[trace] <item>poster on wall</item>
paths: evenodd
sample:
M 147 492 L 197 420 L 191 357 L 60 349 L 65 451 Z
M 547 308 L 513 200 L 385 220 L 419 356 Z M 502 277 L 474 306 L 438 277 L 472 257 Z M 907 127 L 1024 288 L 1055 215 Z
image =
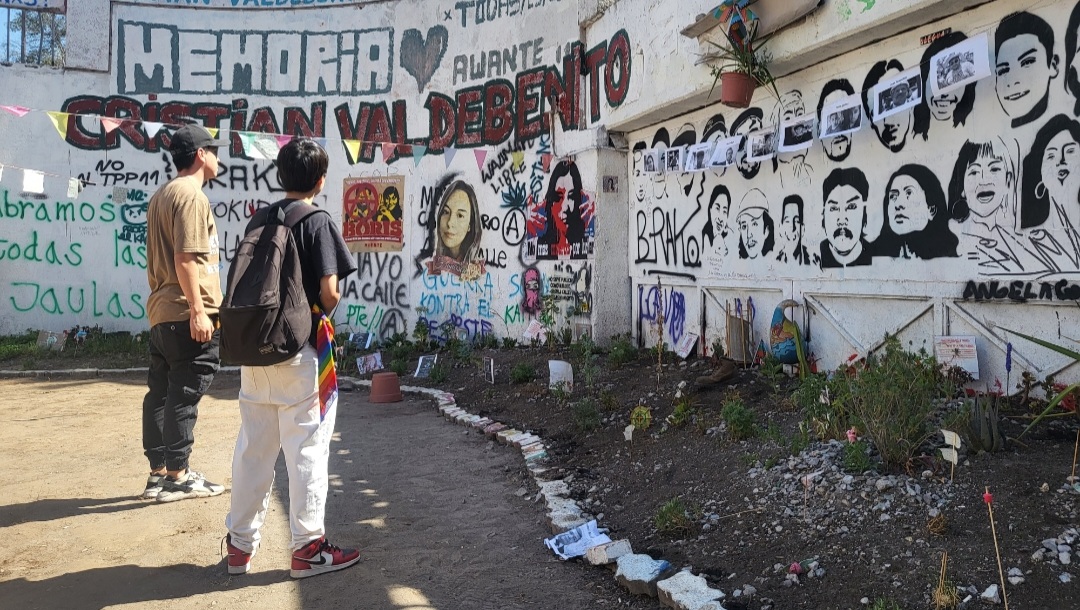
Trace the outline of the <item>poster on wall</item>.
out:
M 791 152 L 808 149 L 812 146 L 814 138 L 814 130 L 816 119 L 814 115 L 805 115 L 780 123 L 780 135 L 781 139 L 778 148 L 778 152 Z
M 931 58 L 928 77 L 931 92 L 935 95 L 947 93 L 964 87 L 979 80 L 990 77 L 992 73 L 989 58 L 987 32 L 982 33 L 962 41 L 938 53 Z
M 685 154 L 688 146 L 674 146 L 667 149 L 665 154 L 666 160 L 665 169 L 665 173 L 677 173 L 683 171 L 685 163 Z
M 466 280 L 475 280 L 485 272 L 485 261 L 480 249 L 483 230 L 477 195 L 472 186 L 463 180 L 455 180 L 446 186 L 439 198 L 436 208 L 431 241 L 434 245 L 434 253 L 426 265 L 430 275 L 437 275 L 446 272 Z
M 821 113 L 820 139 L 831 138 L 856 132 L 862 128 L 863 118 L 862 103 L 858 94 L 844 97 L 824 107 Z
M 643 156 L 643 161 L 644 173 L 649 174 L 662 174 L 665 161 L 664 151 L 659 149 L 646 150 Z
M 404 176 L 373 177 L 345 178 L 343 184 L 342 234 L 351 252 L 372 252 L 401 251 L 403 247 L 403 216 L 402 199 L 404 192 Z
M 708 168 L 713 146 L 713 142 L 706 142 L 689 147 L 687 151 L 687 158 L 685 168 L 687 172 L 698 172 L 703 171 Z
M 554 166 L 545 189 L 543 200 L 531 201 L 528 207 L 527 235 L 523 245 L 522 259 L 528 264 L 540 260 L 572 260 L 591 259 L 594 252 L 595 229 L 594 198 L 583 190 L 582 181 L 578 167 L 572 160 L 564 159 Z
M 724 139 L 716 143 L 709 161 L 709 167 L 726 167 L 734 164 L 738 155 L 740 145 L 742 140 L 742 136 L 736 136 Z
M 775 130 L 771 129 L 765 129 L 753 132 L 747 135 L 746 145 L 747 161 L 752 162 L 759 162 L 773 158 L 777 150 L 777 134 Z
M 974 380 L 979 380 L 979 365 L 977 351 L 976 337 L 967 335 L 955 335 L 951 336 L 934 336 L 934 353 L 936 361 L 943 367 L 958 367 L 970 374 Z
M 917 67 L 905 71 L 890 79 L 879 83 L 873 87 L 872 94 L 874 105 L 874 118 L 875 122 L 914 107 L 921 103 L 923 94 L 921 68 Z

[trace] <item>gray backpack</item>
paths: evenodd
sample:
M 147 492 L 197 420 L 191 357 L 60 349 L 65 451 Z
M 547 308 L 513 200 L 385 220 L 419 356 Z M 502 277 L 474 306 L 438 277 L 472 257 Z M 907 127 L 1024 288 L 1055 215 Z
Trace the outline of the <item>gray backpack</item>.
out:
M 310 215 L 322 210 L 295 200 L 282 200 L 267 208 L 265 214 L 257 214 L 247 227 L 228 272 L 226 293 L 219 311 L 221 325 L 220 346 L 222 361 L 228 364 L 247 366 L 267 366 L 283 362 L 298 353 L 309 340 L 312 328 L 312 312 L 304 289 L 302 268 L 292 228 Z

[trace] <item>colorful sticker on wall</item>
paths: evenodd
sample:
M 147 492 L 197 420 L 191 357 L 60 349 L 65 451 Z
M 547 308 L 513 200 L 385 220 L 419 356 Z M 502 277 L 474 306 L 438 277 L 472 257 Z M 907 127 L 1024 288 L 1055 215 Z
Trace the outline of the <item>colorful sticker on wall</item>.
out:
M 538 260 L 588 259 L 593 257 L 595 232 L 594 223 L 594 199 L 583 190 L 581 177 L 577 167 L 571 160 L 562 160 L 553 168 L 543 200 L 531 202 L 529 206 L 527 237 L 524 244 L 523 258 L 527 262 Z
M 404 178 L 400 176 L 345 178 L 343 185 L 343 224 L 342 233 L 351 252 L 399 251 L 403 250 L 403 216 L 402 199 L 404 192 Z

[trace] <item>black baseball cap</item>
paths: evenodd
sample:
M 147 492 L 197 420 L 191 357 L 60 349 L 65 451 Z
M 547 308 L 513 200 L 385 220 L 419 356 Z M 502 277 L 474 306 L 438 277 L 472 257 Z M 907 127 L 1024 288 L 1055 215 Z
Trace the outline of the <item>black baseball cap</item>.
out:
M 202 148 L 227 146 L 229 141 L 215 139 L 207 129 L 201 125 L 187 124 L 176 131 L 172 136 L 169 148 L 170 152 L 177 153 L 195 151 Z

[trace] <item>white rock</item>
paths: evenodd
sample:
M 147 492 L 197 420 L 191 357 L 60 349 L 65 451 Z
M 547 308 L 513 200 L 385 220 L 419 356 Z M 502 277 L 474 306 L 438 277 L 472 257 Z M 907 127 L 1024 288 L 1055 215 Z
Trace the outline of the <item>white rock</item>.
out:
M 992 584 L 979 596 L 985 601 L 995 604 L 1000 603 L 999 588 L 997 584 Z
M 1058 554 L 1058 558 L 1059 562 L 1063 565 L 1069 565 L 1071 562 L 1071 557 L 1070 553 L 1066 552 L 1062 552 Z
M 1068 573 L 1063 573 L 1059 575 L 1059 580 L 1063 583 L 1069 583 L 1072 579 L 1070 574 Z

